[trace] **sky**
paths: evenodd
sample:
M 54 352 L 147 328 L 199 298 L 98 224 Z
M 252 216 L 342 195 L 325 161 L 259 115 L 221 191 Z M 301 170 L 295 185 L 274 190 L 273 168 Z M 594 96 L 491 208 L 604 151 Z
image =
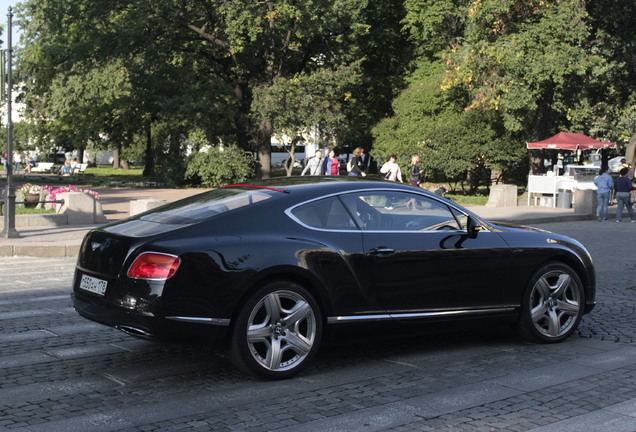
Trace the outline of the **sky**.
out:
M 3 16 L 5 19 L 4 21 L 6 21 L 6 15 L 7 13 L 8 7 L 12 7 L 13 9 L 18 2 L 18 0 L 0 0 L 0 16 Z
M 6 48 L 6 32 L 7 20 L 8 8 L 11 7 L 14 9 L 16 4 L 21 0 L 0 0 L 0 22 L 5 30 L 1 38 L 3 42 L 2 49 Z M 19 38 L 18 30 L 14 20 L 13 27 L 13 34 L 12 41 L 14 46 L 19 42 Z

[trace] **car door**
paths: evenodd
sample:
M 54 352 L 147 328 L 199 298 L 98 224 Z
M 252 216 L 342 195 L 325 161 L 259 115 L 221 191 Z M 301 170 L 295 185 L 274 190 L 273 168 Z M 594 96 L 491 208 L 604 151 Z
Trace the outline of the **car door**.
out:
M 304 247 L 296 253 L 300 266 L 308 269 L 320 279 L 328 293 L 327 299 L 332 302 L 330 309 L 334 315 L 353 317 L 372 314 L 386 314 L 370 283 L 371 274 L 367 271 L 365 251 L 363 247 L 361 230 L 343 204 L 336 195 L 300 204 L 286 211 L 289 216 L 308 230 L 304 236 L 295 236 L 300 245 L 311 239 L 311 247 Z
M 371 282 L 385 308 L 397 318 L 413 318 L 454 313 L 477 313 L 502 306 L 502 294 L 509 270 L 510 250 L 498 233 L 483 230 L 475 234 L 467 230 L 468 216 L 456 208 L 450 206 L 440 200 L 417 193 L 385 190 L 347 194 L 343 200 L 361 226 L 363 233 L 363 245 L 368 270 L 371 275 Z

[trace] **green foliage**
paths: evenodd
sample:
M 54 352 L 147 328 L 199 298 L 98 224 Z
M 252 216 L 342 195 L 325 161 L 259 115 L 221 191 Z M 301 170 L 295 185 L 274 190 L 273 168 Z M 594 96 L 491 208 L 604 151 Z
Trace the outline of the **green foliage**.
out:
M 37 130 L 34 125 L 24 121 L 23 121 L 13 123 L 13 147 L 15 150 L 24 151 L 30 148 L 30 145 L 34 140 L 37 135 Z M 4 152 L 7 148 L 7 131 L 6 127 L 0 127 L 0 149 Z
M 16 50 L 18 71 L 14 81 L 23 83 L 29 119 L 13 131 L 17 148 L 24 150 L 34 143 L 44 151 L 54 147 L 119 149 L 123 158 L 147 161 L 145 176 L 174 185 L 184 181 L 186 152 L 213 143 L 259 151 L 261 173 L 267 177 L 271 134 L 296 142 L 310 131 L 326 144 L 370 147 L 370 139 L 375 140 L 372 152 L 379 160 L 395 152 L 405 169 L 411 153 L 419 153 L 429 176 L 454 178 L 475 187 L 492 170 L 504 170 L 504 177 L 524 168 L 524 143 L 564 130 L 587 133 L 599 139 L 622 140 L 636 133 L 634 83 L 636 79 L 636 35 L 633 28 L 636 5 L 633 0 L 438 0 L 288 0 L 260 2 L 249 0 L 24 0 L 17 9 L 17 20 L 23 30 L 22 47 Z
M 299 74 L 291 78 L 277 77 L 270 86 L 259 87 L 255 91 L 252 109 L 259 115 L 268 118 L 278 141 L 282 143 L 293 158 L 295 144 L 317 133 L 321 136 L 319 146 L 336 146 L 339 136 L 339 131 L 343 129 L 347 123 L 343 108 L 352 97 L 352 88 L 360 80 L 359 61 L 354 64 L 333 69 L 322 69 L 309 74 Z M 291 175 L 293 166 L 287 166 L 287 175 Z
M 43 142 L 63 142 L 67 148 L 93 146 L 124 148 L 133 142 L 143 141 L 147 157 L 162 145 L 163 137 L 147 134 L 158 123 L 172 122 L 180 130 L 203 129 L 208 142 L 236 143 L 243 148 L 258 149 L 260 155 L 268 155 L 273 123 L 279 120 L 268 117 L 274 110 L 261 111 L 262 105 L 253 105 L 253 96 L 281 83 L 299 77 L 317 82 L 331 73 L 357 64 L 360 71 L 355 77 L 356 85 L 346 99 L 336 90 L 311 95 L 315 106 L 326 107 L 325 116 L 337 119 L 338 127 L 327 132 L 349 137 L 367 135 L 371 124 L 386 112 L 402 67 L 397 56 L 389 50 L 403 45 L 399 28 L 404 9 L 390 1 L 346 0 L 279 1 L 269 2 L 206 0 L 164 1 L 144 0 L 26 0 L 21 8 L 19 21 L 24 30 L 24 48 L 19 52 L 21 77 L 27 85 L 28 112 L 39 124 Z M 327 126 L 311 124 L 315 115 L 304 110 L 303 128 Z
M 419 166 L 425 170 L 425 178 L 434 181 L 457 181 L 468 182 L 473 191 L 482 183 L 488 184 L 488 170 L 495 169 L 504 170 L 522 157 L 524 153 L 522 144 L 508 136 L 502 130 L 498 116 L 494 113 L 479 111 L 464 111 L 456 99 L 450 98 L 451 94 L 440 90 L 444 72 L 439 65 L 423 62 L 410 79 L 410 84 L 395 100 L 393 106 L 395 115 L 379 123 L 373 131 L 376 139 L 373 154 L 378 160 L 386 160 L 390 154 L 396 154 L 403 171 L 408 170 L 411 154 L 419 154 L 421 161 Z
M 546 138 L 557 124 L 559 117 L 565 119 L 571 109 L 578 105 L 589 84 L 599 79 L 605 70 L 605 62 L 596 49 L 590 49 L 590 26 L 584 3 L 577 0 L 549 1 L 480 0 L 468 4 L 463 11 L 466 27 L 463 41 L 444 55 L 446 62 L 445 90 L 459 85 L 471 95 L 466 109 L 482 109 L 500 112 L 507 132 L 522 134 L 527 140 Z
M 446 51 L 456 38 L 460 37 L 462 28 L 460 12 L 460 7 L 464 2 L 460 0 L 404 0 L 404 4 L 407 11 L 402 27 L 416 47 L 417 53 L 421 58 L 428 59 L 434 58 Z
M 242 150 L 236 146 L 229 146 L 224 148 L 216 147 L 210 147 L 206 150 L 197 152 L 189 156 L 187 160 L 186 178 L 191 181 L 207 187 L 220 186 L 244 181 L 252 176 L 254 160 L 251 154 Z

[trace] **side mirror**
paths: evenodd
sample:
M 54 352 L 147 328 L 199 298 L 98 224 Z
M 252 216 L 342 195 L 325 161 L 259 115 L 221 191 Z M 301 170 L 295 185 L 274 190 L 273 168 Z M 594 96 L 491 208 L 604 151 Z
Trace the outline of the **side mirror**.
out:
M 482 226 L 475 219 L 471 217 L 467 218 L 466 226 L 467 232 L 469 236 L 469 237 L 473 238 L 477 236 L 478 232 L 482 230 Z

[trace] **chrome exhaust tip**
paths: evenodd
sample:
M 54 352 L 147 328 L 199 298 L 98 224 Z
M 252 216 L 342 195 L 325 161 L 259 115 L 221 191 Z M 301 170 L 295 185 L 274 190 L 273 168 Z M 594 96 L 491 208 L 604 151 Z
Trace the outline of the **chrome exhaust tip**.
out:
M 153 339 L 154 335 L 148 331 L 132 326 L 123 325 L 119 326 L 116 326 L 117 329 L 129 335 L 140 338 L 145 339 Z

